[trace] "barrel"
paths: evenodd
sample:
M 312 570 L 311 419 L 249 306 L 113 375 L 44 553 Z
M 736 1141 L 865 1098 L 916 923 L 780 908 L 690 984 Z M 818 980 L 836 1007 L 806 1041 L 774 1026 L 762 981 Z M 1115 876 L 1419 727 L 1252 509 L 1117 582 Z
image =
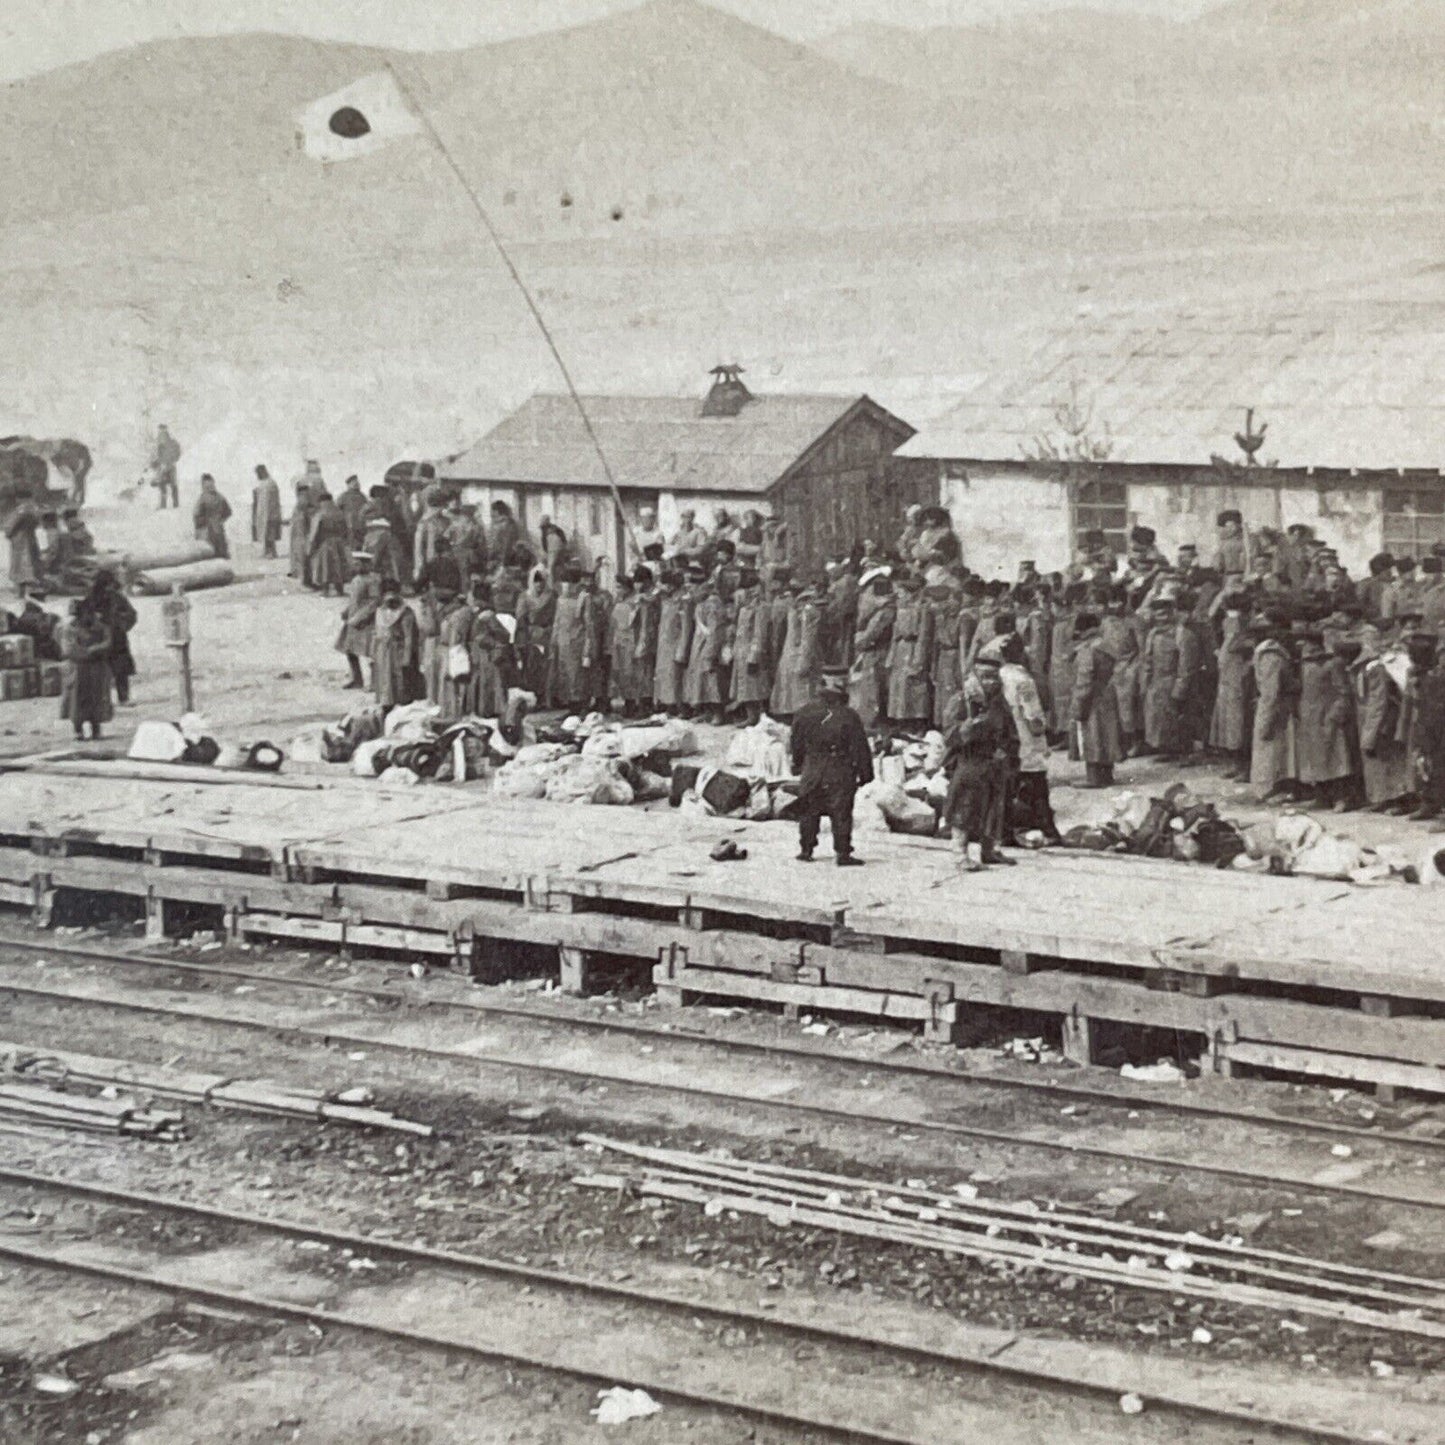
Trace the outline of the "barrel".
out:
M 227 585 L 235 580 L 235 573 L 228 561 L 213 559 L 191 562 L 184 565 L 150 569 L 134 574 L 134 589 L 144 595 L 167 595 L 177 583 L 184 592 Z

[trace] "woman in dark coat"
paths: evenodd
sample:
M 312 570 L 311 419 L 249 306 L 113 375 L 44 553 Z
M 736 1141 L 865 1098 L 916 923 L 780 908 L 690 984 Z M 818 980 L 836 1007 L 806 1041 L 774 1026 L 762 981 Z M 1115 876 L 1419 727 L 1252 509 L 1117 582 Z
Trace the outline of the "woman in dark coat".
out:
M 1018 757 L 1018 731 L 1004 697 L 998 662 L 980 658 L 963 686 L 960 716 L 946 738 L 944 765 L 950 777 L 944 812 L 964 871 L 977 872 L 987 864 L 1013 864 L 999 851 Z M 976 842 L 980 855 L 975 861 L 968 850 Z
M 117 700 L 123 705 L 129 702 L 130 680 L 136 670 L 129 642 L 129 634 L 137 622 L 137 613 L 128 598 L 124 595 L 111 571 L 104 569 L 98 572 L 92 585 L 89 600 L 92 608 L 109 630 L 111 641 L 109 658 L 111 675 Z
M 88 599 L 82 599 L 73 605 L 72 619 L 63 632 L 62 649 L 65 666 L 60 717 L 71 720 L 76 739 L 83 737 L 83 725 L 89 725 L 93 740 L 101 737 L 101 724 L 112 719 L 110 656 L 112 641 L 109 628 Z

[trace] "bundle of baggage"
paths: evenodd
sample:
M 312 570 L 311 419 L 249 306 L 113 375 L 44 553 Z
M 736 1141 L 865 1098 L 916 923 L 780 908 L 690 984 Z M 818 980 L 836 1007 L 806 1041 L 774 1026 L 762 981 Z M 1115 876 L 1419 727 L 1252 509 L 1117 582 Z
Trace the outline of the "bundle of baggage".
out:
M 284 758 L 282 751 L 269 741 L 230 741 L 219 739 L 206 718 L 197 712 L 185 713 L 177 722 L 143 720 L 138 725 L 126 755 L 131 761 L 185 764 L 237 771 L 280 772 Z
M 1126 793 L 1117 798 L 1110 816 L 1100 823 L 1073 827 L 1064 834 L 1066 846 L 1091 851 L 1124 853 L 1283 876 L 1304 876 L 1355 882 L 1420 881 L 1419 866 L 1390 849 L 1371 849 L 1327 830 L 1319 821 L 1301 813 L 1287 813 L 1244 826 L 1220 816 L 1214 804 L 1198 798 L 1184 784 L 1175 784 L 1159 798 Z

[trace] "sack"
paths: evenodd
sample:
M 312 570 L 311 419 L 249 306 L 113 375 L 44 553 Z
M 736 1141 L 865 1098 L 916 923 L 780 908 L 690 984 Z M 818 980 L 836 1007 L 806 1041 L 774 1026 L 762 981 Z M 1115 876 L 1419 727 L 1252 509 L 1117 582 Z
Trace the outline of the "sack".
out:
M 127 754 L 129 758 L 137 760 L 163 762 L 175 762 L 181 759 L 186 749 L 186 742 L 179 729 L 172 723 L 147 720 L 137 724 L 136 732 Z
M 717 815 L 730 815 L 747 807 L 751 793 L 748 781 L 734 774 L 719 770 L 704 782 L 700 779 L 699 795 L 705 804 Z
M 471 676 L 471 657 L 467 648 L 460 644 L 453 644 L 448 647 L 446 659 L 446 675 L 448 679 L 456 680 Z

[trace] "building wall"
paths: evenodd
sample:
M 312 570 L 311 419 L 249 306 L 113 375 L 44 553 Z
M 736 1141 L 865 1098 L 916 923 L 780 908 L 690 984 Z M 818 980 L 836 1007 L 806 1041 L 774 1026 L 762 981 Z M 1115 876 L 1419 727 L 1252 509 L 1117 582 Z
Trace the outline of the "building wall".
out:
M 1364 575 L 1370 557 L 1383 548 L 1383 505 L 1381 485 L 1373 479 L 1321 485 L 1302 473 L 1284 473 L 1266 484 L 1226 487 L 1208 471 L 1180 476 L 1155 469 L 1118 467 L 1109 469 L 1110 478 L 1125 482 L 1129 523 L 1154 528 L 1158 546 L 1171 558 L 1179 545 L 1192 541 L 1207 561 L 1215 546 L 1217 512 L 1230 508 L 1241 510 L 1248 530 L 1283 529 L 1296 522 L 1310 526 L 1317 537 L 1338 549 L 1343 564 L 1354 574 Z M 1031 557 L 1042 572 L 1063 569 L 1076 554 L 1067 486 L 1059 480 L 1019 466 L 946 462 L 941 465 L 941 496 L 960 536 L 966 564 L 981 575 L 1012 577 L 1020 560 Z
M 1073 555 L 1067 490 L 1061 481 L 1014 469 L 981 464 L 962 467 L 944 464 L 941 483 L 942 503 L 949 512 L 961 542 L 965 566 L 984 577 L 1014 577 L 1020 560 L 1032 558 L 1042 573 L 1066 568 Z
M 819 572 L 828 557 L 848 553 L 870 538 L 885 548 L 904 527 L 904 514 L 909 504 L 938 504 L 937 473 L 934 465 L 896 458 L 892 454 L 913 432 L 896 418 L 863 408 L 835 429 L 774 492 L 775 509 L 787 525 L 790 554 L 796 570 Z

